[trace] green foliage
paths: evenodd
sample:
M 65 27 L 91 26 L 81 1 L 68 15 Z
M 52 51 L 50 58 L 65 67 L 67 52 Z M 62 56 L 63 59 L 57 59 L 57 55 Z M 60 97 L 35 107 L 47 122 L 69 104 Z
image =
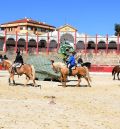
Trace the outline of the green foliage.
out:
M 64 41 L 66 42 L 61 43 L 60 48 L 58 52 L 59 53 L 65 55 L 67 55 L 68 54 L 66 50 L 68 49 L 70 51 L 74 51 L 74 49 L 70 44 L 68 41 Z
M 118 33 L 120 36 L 120 24 L 115 24 L 115 34 L 117 37 Z

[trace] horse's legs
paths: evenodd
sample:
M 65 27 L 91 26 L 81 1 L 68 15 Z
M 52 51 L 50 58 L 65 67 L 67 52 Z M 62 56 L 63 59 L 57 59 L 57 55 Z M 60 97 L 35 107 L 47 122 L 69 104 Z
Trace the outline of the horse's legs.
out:
M 75 86 L 79 87 L 80 85 L 81 79 L 79 75 L 78 76 L 78 84 Z
M 30 77 L 26 76 L 26 81 L 24 85 L 25 86 L 27 86 L 28 80 L 29 82 L 29 78 Z
M 15 86 L 14 74 L 13 75 L 12 73 L 10 78 L 12 78 L 13 83 Z
M 88 77 L 84 76 L 86 77 L 84 77 L 88 83 L 88 86 L 91 87 Z
M 67 76 L 65 75 L 62 76 L 64 77 L 61 77 L 63 87 L 66 87 L 66 82 Z
M 114 75 L 113 80 L 115 80 L 115 76 L 116 72 L 115 74 L 114 72 L 113 77 Z
M 120 80 L 119 75 L 119 71 L 117 74 L 118 80 Z
M 9 84 L 11 83 L 10 76 L 8 80 Z

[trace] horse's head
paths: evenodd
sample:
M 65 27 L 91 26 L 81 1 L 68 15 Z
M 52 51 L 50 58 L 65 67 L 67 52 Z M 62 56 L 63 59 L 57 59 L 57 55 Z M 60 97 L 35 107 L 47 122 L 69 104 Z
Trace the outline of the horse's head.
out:
M 12 64 L 12 62 L 8 60 L 3 60 L 2 63 L 1 63 L 3 68 L 8 69 L 9 69 Z
M 54 72 L 57 73 L 58 72 L 55 64 L 54 65 L 54 60 L 51 60 L 51 64 L 53 64 L 51 66 Z

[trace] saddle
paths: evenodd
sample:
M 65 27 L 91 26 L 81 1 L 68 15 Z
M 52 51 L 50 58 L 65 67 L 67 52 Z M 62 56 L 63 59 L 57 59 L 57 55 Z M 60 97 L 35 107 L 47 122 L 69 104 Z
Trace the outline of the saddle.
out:
M 72 70 L 75 70 L 76 68 L 76 66 L 72 67 Z

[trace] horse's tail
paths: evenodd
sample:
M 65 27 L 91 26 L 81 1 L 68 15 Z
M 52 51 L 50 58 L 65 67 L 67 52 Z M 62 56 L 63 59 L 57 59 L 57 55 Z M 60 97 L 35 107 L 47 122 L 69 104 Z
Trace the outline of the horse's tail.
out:
M 112 75 L 113 77 L 115 70 L 115 66 L 112 71 Z
M 86 66 L 82 66 L 84 67 L 86 71 L 86 75 L 91 83 L 91 80 L 92 82 L 90 75 L 89 76 L 89 71 L 87 67 Z
M 33 78 L 35 81 L 35 69 L 33 65 L 31 65 Z

